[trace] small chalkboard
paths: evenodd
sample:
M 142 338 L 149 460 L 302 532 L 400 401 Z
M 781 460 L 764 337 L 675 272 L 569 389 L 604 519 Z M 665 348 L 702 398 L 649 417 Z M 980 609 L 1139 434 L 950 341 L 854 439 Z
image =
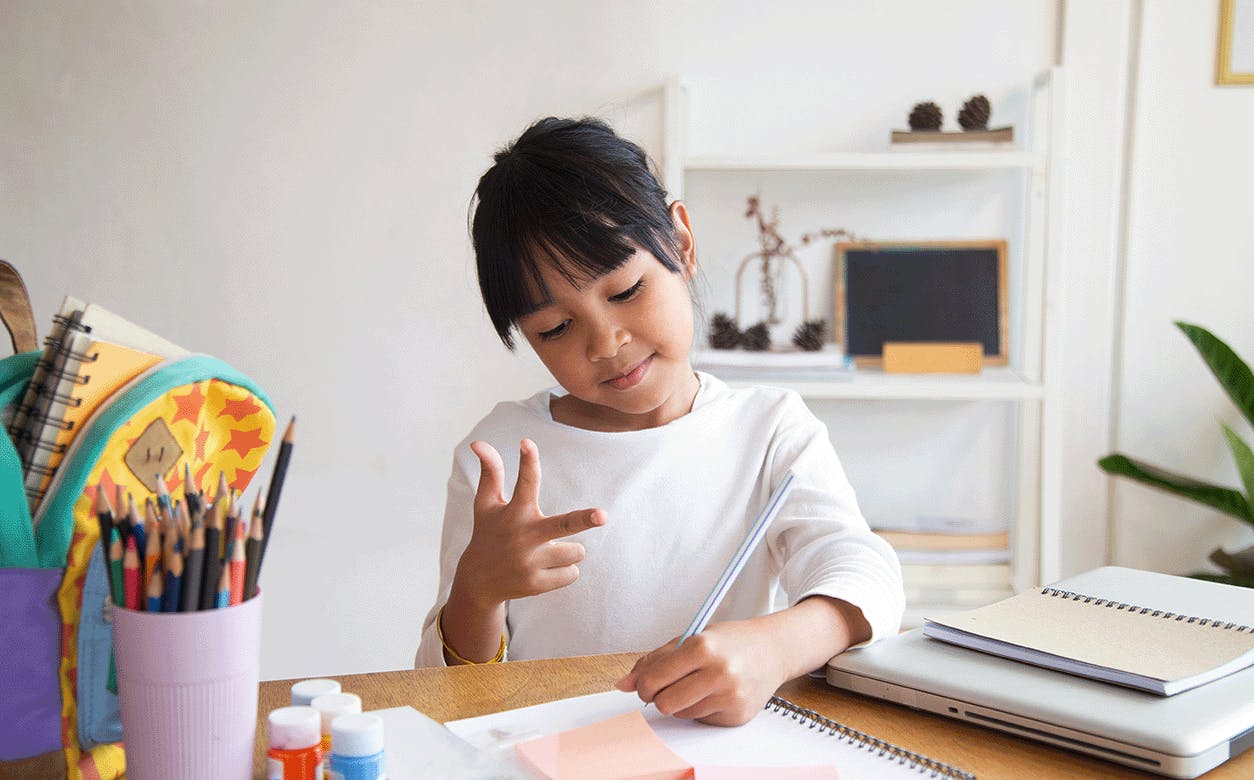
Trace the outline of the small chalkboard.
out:
M 1002 240 L 899 243 L 842 243 L 837 245 L 835 337 L 859 366 L 880 366 L 885 341 L 977 341 L 983 345 L 986 366 L 1008 364 L 1006 242 Z

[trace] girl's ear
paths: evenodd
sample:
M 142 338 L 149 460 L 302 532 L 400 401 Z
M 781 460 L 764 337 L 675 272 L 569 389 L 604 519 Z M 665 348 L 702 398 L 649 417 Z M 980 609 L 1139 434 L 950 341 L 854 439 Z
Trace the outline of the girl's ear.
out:
M 685 278 L 689 281 L 695 277 L 696 269 L 696 263 L 695 240 L 686 206 L 682 201 L 677 200 L 670 203 L 669 210 L 673 223 L 680 255 L 679 259 L 682 265 Z

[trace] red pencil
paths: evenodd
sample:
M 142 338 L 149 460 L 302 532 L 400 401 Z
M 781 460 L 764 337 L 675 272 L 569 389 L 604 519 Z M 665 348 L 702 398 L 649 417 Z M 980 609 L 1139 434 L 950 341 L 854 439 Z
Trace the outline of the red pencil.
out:
M 139 556 L 134 535 L 132 535 L 127 537 L 123 563 L 123 576 L 125 607 L 129 609 L 136 610 L 142 610 Z
M 243 519 L 238 519 L 237 524 L 237 530 L 232 541 L 229 564 L 230 570 L 230 591 L 229 604 L 232 606 L 240 604 L 244 598 L 244 591 L 246 567 L 245 544 L 245 531 Z

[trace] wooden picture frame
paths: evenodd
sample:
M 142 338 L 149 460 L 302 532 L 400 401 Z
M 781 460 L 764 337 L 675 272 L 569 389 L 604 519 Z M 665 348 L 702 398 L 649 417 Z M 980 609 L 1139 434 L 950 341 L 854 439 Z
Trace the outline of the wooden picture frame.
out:
M 1254 85 L 1254 0 L 1221 0 L 1219 34 L 1216 63 L 1216 85 Z
M 984 365 L 1005 366 L 1009 361 L 1008 346 L 1007 241 L 997 240 L 898 242 L 843 242 L 836 245 L 834 337 L 859 367 L 882 367 L 883 341 L 980 341 L 984 346 Z

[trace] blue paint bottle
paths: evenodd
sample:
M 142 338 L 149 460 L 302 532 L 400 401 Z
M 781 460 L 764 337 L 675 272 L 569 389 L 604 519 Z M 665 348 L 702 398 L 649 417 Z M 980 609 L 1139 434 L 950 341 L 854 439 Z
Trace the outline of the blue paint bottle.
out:
M 326 775 L 327 780 L 386 780 L 384 769 L 384 740 L 383 721 L 379 716 L 371 713 L 338 715 L 331 723 L 331 754 Z

